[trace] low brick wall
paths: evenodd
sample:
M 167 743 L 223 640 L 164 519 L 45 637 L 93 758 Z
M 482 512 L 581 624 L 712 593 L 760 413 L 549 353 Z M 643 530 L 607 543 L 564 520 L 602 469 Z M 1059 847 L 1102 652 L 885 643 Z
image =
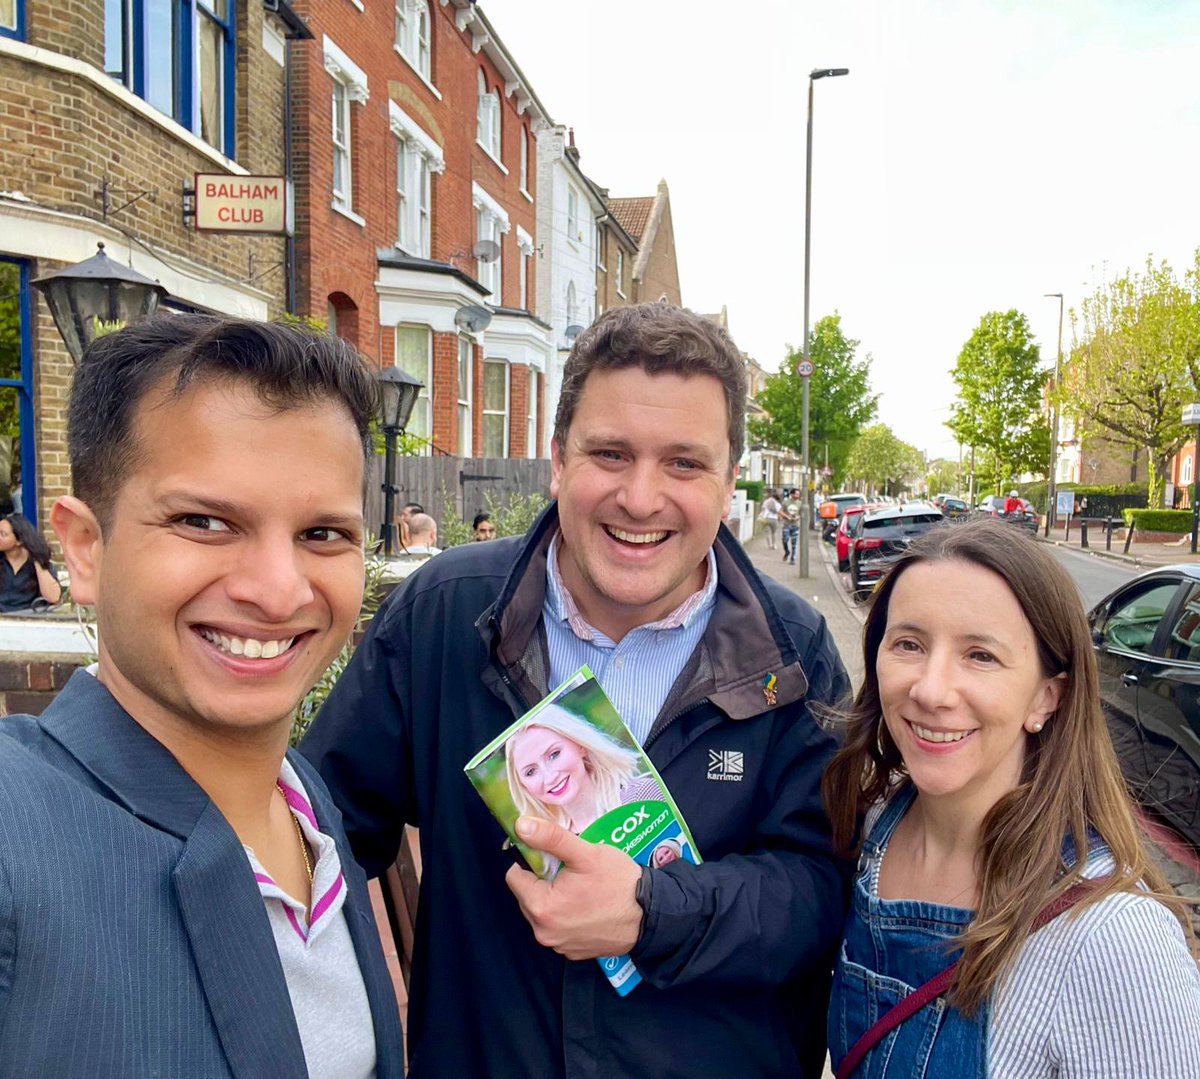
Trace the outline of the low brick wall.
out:
M 22 713 L 39 714 L 45 709 L 67 682 L 76 669 L 87 664 L 87 657 L 17 653 L 7 652 L 0 655 L 0 715 Z

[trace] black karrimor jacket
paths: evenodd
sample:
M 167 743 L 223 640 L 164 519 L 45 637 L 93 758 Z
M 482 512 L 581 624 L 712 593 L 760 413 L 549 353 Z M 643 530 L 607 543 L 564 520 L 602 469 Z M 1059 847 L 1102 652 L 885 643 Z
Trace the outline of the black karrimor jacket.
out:
M 686 818 L 705 862 L 701 867 L 678 863 L 654 871 L 650 904 L 633 958 L 646 981 L 623 999 L 608 985 L 595 961 L 570 962 L 537 944 L 503 878 L 514 856 L 502 849 L 504 834 L 462 772 L 467 760 L 548 692 L 547 653 L 541 620 L 547 548 L 558 524 L 553 505 L 525 536 L 451 548 L 421 568 L 385 604 L 302 745 L 340 806 L 353 850 L 370 877 L 381 874 L 394 859 L 405 822 L 419 827 L 423 859 L 409 1018 L 409 1049 L 413 1079 L 670 1079 L 793 1079 L 821 1074 L 830 967 L 843 927 L 847 867 L 831 853 L 829 829 L 819 798 L 819 781 L 835 746 L 805 705 L 839 700 L 849 692 L 848 679 L 822 617 L 791 592 L 759 576 L 724 526 L 717 539 L 718 599 L 705 634 L 644 744 Z M 775 674 L 777 703 L 769 706 L 763 679 Z

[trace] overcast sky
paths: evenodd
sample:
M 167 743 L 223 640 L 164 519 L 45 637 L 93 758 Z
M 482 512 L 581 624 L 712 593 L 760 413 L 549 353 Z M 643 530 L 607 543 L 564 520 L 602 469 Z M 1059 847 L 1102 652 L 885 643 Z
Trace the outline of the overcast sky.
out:
M 1200 0 L 764 0 L 743 4 L 722 0 L 608 0 L 480 0 L 487 15 L 556 122 L 574 126 L 585 172 L 616 196 L 652 194 L 660 177 L 669 183 L 684 304 L 706 313 L 727 305 L 733 338 L 770 371 L 802 336 L 805 107 L 808 72 L 815 67 L 849 67 L 849 76 L 815 83 L 811 321 L 837 309 L 846 332 L 872 360 L 882 422 L 932 456 L 957 453 L 945 422 L 955 391 L 948 371 L 984 312 L 1016 308 L 1027 315 L 1048 365 L 1056 350 L 1058 303 L 1043 293 L 1065 294 L 1064 350 L 1070 347 L 1070 310 L 1098 284 L 1154 255 L 1184 273 L 1200 243 Z

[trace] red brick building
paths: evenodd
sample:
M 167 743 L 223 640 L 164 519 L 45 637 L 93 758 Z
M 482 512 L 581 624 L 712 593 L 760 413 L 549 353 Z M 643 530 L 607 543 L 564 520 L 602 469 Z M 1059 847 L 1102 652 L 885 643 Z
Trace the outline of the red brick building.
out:
M 534 124 L 549 117 L 487 19 L 469 0 L 396 0 L 388 5 L 346 0 L 304 0 L 296 6 L 316 37 L 297 68 L 296 213 L 300 311 L 329 320 L 330 327 L 378 363 L 401 365 L 426 384 L 410 424 L 410 433 L 428 440 L 429 451 L 480 457 L 526 457 L 542 438 L 544 375 L 552 349 L 548 327 L 534 316 L 536 153 Z

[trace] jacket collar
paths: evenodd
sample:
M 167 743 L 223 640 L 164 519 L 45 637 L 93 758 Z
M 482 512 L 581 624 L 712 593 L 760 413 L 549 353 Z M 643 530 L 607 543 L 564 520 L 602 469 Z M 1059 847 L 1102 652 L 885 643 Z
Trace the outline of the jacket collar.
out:
M 37 720 L 48 736 L 62 746 L 95 780 L 111 800 L 123 806 L 130 814 L 182 839 L 187 839 L 210 802 L 206 793 L 187 774 L 170 752 L 125 712 L 106 687 L 96 677 L 80 669 Z
M 717 601 L 700 647 L 704 650 L 704 661 L 696 666 L 696 675 L 672 707 L 680 710 L 707 697 L 732 719 L 745 719 L 772 707 L 792 704 L 807 693 L 808 682 L 796 647 L 775 604 L 737 539 L 721 524 L 714 545 L 718 568 Z M 476 624 L 505 676 L 520 693 L 527 709 L 549 689 L 531 675 L 543 666 L 534 652 L 545 593 L 547 551 L 558 528 L 558 509 L 556 501 L 545 510 L 528 532 L 495 604 L 485 610 Z M 764 683 L 773 675 L 775 704 L 770 706 Z

